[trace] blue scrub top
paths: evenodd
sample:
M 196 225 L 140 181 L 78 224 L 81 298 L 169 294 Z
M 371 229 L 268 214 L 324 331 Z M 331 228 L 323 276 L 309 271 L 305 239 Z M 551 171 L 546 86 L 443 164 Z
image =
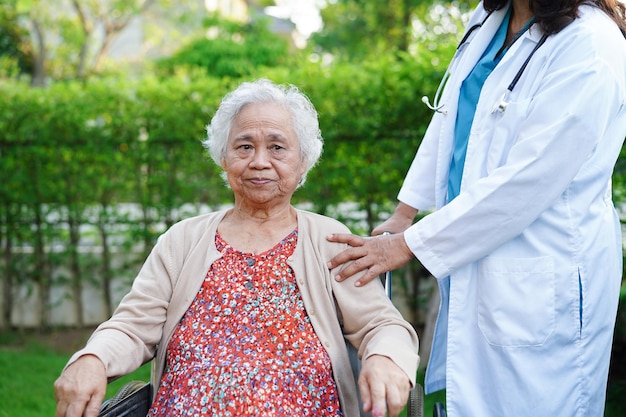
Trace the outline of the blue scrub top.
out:
M 460 91 L 454 136 L 455 144 L 449 172 L 448 185 L 448 203 L 459 195 L 469 136 L 479 97 L 485 81 L 500 61 L 505 51 L 500 50 L 505 41 L 511 12 L 510 8 L 497 32 L 482 56 L 466 79 L 462 83 Z

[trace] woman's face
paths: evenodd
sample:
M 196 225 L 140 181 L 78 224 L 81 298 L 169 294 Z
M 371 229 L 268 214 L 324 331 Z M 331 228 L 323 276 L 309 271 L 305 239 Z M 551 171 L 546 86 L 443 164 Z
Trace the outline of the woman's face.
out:
M 281 203 L 289 203 L 292 195 L 305 171 L 305 166 L 302 160 L 299 141 L 293 128 L 290 111 L 274 103 L 253 103 L 245 106 L 234 119 L 228 140 L 225 157 L 222 166 L 226 173 L 229 184 L 238 200 L 253 205 L 261 205 Z

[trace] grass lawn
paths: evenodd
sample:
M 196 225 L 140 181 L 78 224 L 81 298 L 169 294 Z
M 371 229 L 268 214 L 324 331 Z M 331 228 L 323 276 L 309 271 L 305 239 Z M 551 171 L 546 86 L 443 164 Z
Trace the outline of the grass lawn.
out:
M 50 417 L 54 416 L 56 406 L 53 390 L 53 384 L 71 355 L 71 353 L 58 348 L 49 346 L 38 337 L 17 336 L 3 333 L 0 337 L 0 400 L 0 417 Z M 131 374 L 109 384 L 107 391 L 107 398 L 113 395 L 125 383 L 132 380 L 138 380 L 149 381 L 150 365 L 146 365 Z M 67 347 L 73 344 L 67 341 Z

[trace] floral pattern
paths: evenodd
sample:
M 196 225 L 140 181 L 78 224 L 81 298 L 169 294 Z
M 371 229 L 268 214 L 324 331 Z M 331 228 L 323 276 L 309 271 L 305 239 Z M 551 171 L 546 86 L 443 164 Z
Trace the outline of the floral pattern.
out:
M 171 417 L 180 416 L 342 416 L 329 356 L 314 331 L 304 307 L 292 270 L 287 263 L 296 246 L 298 233 L 296 229 L 270 250 L 258 255 L 238 251 L 228 245 L 217 232 L 215 239 L 217 248 L 224 255 L 212 265 L 195 299 L 182 319 L 169 343 L 166 364 L 160 387 L 148 417 L 163 416 Z

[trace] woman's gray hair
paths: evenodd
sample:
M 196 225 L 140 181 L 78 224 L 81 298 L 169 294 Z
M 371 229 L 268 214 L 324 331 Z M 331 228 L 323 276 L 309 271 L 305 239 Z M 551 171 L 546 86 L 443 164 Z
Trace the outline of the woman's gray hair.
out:
M 260 79 L 255 81 L 242 83 L 236 89 L 225 96 L 207 128 L 207 139 L 202 142 L 203 146 L 207 149 L 212 159 L 220 166 L 224 160 L 229 136 L 234 119 L 246 105 L 256 103 L 273 103 L 283 106 L 291 113 L 293 128 L 299 141 L 302 160 L 305 164 L 306 170 L 299 182 L 298 186 L 304 184 L 308 171 L 318 162 L 322 152 L 323 141 L 319 127 L 317 111 L 309 99 L 296 87 L 292 85 L 278 85 L 267 79 Z

